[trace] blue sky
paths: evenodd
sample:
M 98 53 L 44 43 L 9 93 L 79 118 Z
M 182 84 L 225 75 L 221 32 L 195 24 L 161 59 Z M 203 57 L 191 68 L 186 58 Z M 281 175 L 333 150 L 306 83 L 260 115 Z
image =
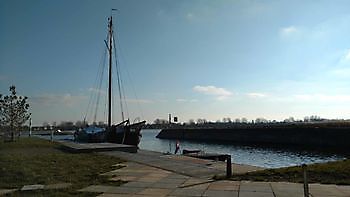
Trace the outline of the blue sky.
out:
M 326 118 L 350 118 L 350 24 L 349 1 L 290 1 L 180 0 L 176 1 L 164 0 L 99 1 L 77 0 L 73 1 L 15 0 L 2 0 L 0 4 L 0 93 L 7 94 L 10 85 L 16 85 L 18 92 L 30 98 L 32 116 L 34 124 L 46 122 L 74 121 L 81 120 L 87 110 L 90 95 L 94 90 L 94 84 L 105 46 L 103 41 L 106 37 L 107 19 L 111 12 L 111 8 L 118 8 L 118 12 L 114 14 L 118 43 L 118 56 L 123 74 L 129 115 L 132 120 L 137 116 L 150 122 L 157 118 L 167 118 L 168 113 L 178 116 L 180 121 L 201 118 L 215 121 L 224 117 L 254 119 L 260 117 L 271 119 L 282 120 L 291 116 L 301 119 L 305 116 L 316 115 Z M 114 104 L 115 114 L 119 114 L 118 104 Z M 119 115 L 113 115 L 115 123 L 120 120 Z M 97 119 L 103 120 L 103 109 Z

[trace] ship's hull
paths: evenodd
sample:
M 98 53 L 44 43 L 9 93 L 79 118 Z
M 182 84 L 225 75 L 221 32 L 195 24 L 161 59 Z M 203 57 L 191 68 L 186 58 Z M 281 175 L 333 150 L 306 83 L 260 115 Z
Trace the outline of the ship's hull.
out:
M 113 126 L 112 127 L 108 132 L 107 139 L 108 142 L 123 144 L 138 146 L 140 142 L 141 136 L 142 138 L 141 131 L 142 127 L 145 123 L 145 121 L 129 125 L 125 125 L 121 124 Z
M 79 142 L 92 143 L 110 142 L 113 143 L 124 144 L 137 146 L 140 142 L 141 136 L 141 131 L 142 127 L 145 123 L 145 121 L 130 125 L 128 124 L 124 124 L 128 122 L 123 122 L 117 125 L 113 125 L 110 129 L 100 128 L 95 128 L 96 131 L 93 131 L 93 129 L 87 129 L 87 128 L 79 130 L 80 131 L 75 132 L 74 137 L 75 135 L 75 140 Z
M 94 133 L 86 133 L 86 132 L 82 130 L 83 131 L 79 131 L 74 134 L 75 138 L 75 141 L 81 142 L 92 143 L 98 143 L 105 142 L 106 135 L 106 131 Z

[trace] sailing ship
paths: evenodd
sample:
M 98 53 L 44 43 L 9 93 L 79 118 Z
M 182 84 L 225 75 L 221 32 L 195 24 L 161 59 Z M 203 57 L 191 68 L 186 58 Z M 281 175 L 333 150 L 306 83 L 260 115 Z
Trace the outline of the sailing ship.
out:
M 115 45 L 115 41 L 113 33 L 113 26 L 112 15 L 108 19 L 108 35 L 107 37 L 108 41 L 105 40 L 106 48 L 107 46 L 109 60 L 108 67 L 108 117 L 107 126 L 103 127 L 99 126 L 86 126 L 85 128 L 81 128 L 74 133 L 75 140 L 79 142 L 86 142 L 90 143 L 99 142 L 108 142 L 138 146 L 141 136 L 141 130 L 144 125 L 146 121 L 140 121 L 136 123 L 131 124 L 129 119 L 124 120 L 124 114 L 122 104 L 121 87 L 119 72 L 117 71 L 118 86 L 119 90 L 119 94 L 121 105 L 121 112 L 122 122 L 116 125 L 112 125 L 112 61 L 112 53 L 114 47 L 114 53 L 116 52 Z M 85 117 L 84 120 L 85 123 Z

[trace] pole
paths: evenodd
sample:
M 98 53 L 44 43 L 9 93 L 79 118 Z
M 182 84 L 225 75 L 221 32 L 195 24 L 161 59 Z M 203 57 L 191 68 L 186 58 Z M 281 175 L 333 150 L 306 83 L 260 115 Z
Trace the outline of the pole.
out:
M 111 99 L 112 91 L 112 15 L 109 19 L 109 49 L 109 75 L 108 98 L 108 129 L 112 128 L 111 127 L 111 107 L 112 97 Z
M 308 165 L 304 164 L 302 166 L 303 171 L 304 185 L 304 197 L 309 197 L 309 192 L 308 181 L 307 166 Z
M 31 127 L 32 123 L 32 119 L 30 117 L 29 124 L 29 137 L 31 137 L 32 132 Z
M 53 142 L 53 130 L 51 130 L 51 142 Z
M 226 169 L 226 178 L 230 178 L 232 175 L 232 166 L 231 159 L 231 155 L 226 155 L 227 164 Z

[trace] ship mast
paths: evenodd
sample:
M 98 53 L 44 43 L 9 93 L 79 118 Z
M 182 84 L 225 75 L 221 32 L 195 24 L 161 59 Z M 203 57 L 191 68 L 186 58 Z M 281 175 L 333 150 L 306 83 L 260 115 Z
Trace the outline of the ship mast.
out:
M 112 38 L 113 34 L 112 25 L 112 15 L 109 19 L 109 26 L 108 24 L 109 32 L 109 45 L 108 49 L 109 53 L 109 76 L 108 93 L 108 129 L 112 128 L 111 127 L 111 115 L 112 95 L 112 47 Z

